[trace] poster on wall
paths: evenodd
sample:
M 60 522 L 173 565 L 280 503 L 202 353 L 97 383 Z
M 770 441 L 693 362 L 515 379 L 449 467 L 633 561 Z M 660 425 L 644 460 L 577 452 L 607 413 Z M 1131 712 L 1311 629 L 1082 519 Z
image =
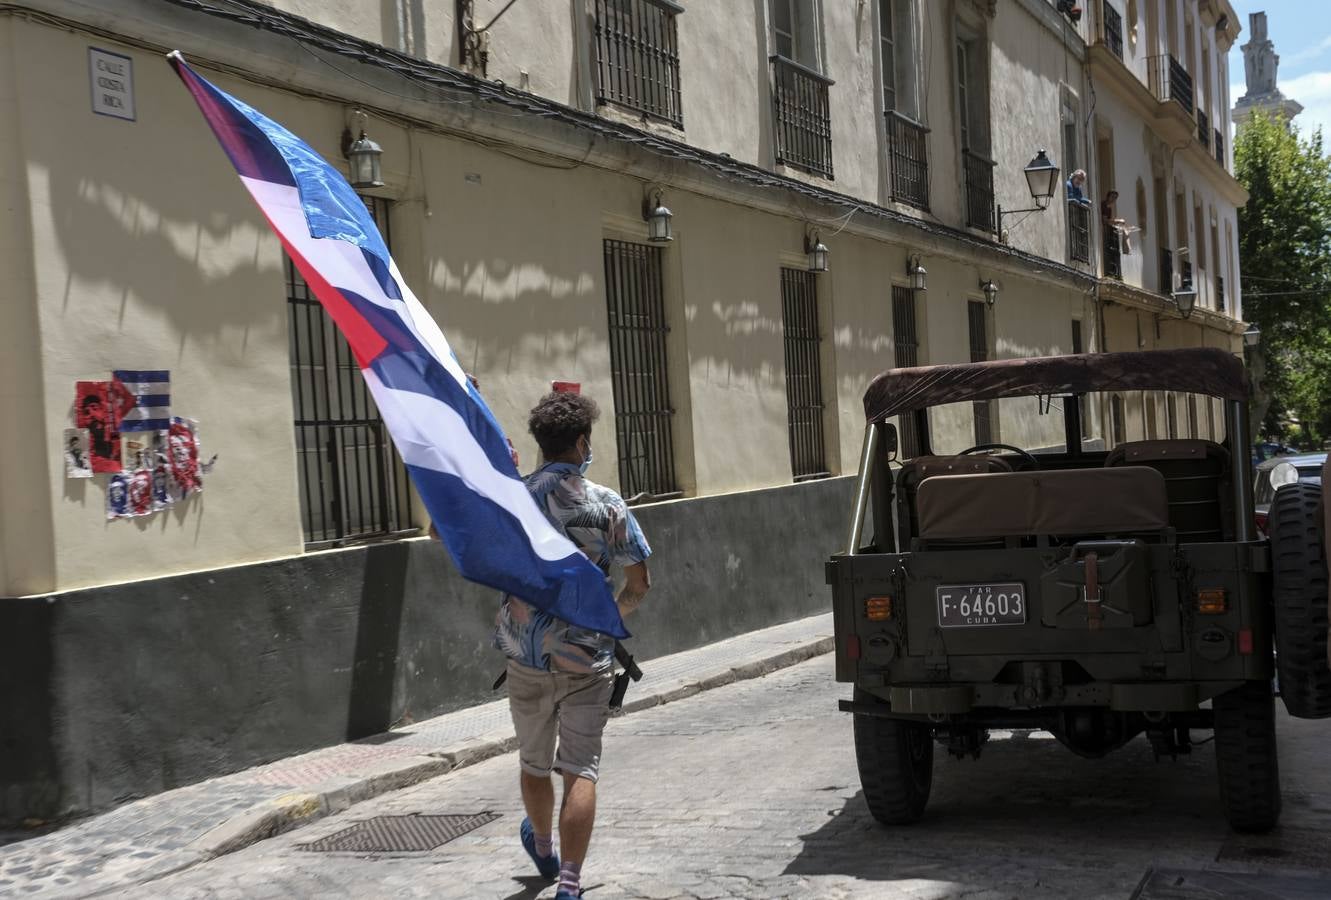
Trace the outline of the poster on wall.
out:
M 114 519 L 129 517 L 128 494 L 128 481 L 127 476 L 120 474 L 115 474 L 108 480 L 106 493 L 107 501 L 107 519 Z
M 196 420 L 180 417 L 172 417 L 168 437 L 168 453 L 170 473 L 175 484 L 177 497 L 182 499 L 202 488 L 201 484 L 198 443 L 198 424 Z
M 152 499 L 152 474 L 150 470 L 142 469 L 124 475 L 128 482 L 128 513 L 132 516 L 141 516 L 151 514 L 154 510 Z
M 119 407 L 118 426 L 121 433 L 157 431 L 169 427 L 170 383 L 169 371 L 164 370 L 113 370 L 113 383 L 118 392 Z
M 89 431 L 85 428 L 65 428 L 63 436 L 63 452 L 65 464 L 66 478 L 91 478 L 93 474 L 89 452 Z
M 139 434 L 130 435 L 122 432 L 121 435 L 123 471 L 130 472 L 141 470 L 151 470 L 154 466 L 153 452 L 148 439 L 147 435 Z
M 152 472 L 152 510 L 159 510 L 165 509 L 171 506 L 175 500 L 173 488 L 174 484 L 170 474 L 169 466 L 163 460 Z
M 91 469 L 94 473 L 116 473 L 122 470 L 122 462 L 119 432 L 110 398 L 109 383 L 104 381 L 78 381 L 76 385 L 76 425 L 89 431 L 88 453 Z

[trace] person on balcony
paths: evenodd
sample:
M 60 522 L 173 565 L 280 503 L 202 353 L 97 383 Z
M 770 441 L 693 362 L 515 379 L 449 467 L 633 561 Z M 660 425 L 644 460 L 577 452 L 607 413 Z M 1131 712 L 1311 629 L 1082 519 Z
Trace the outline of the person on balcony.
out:
M 1137 230 L 1135 226 L 1131 226 L 1116 213 L 1117 191 L 1109 190 L 1100 205 L 1100 212 L 1105 235 L 1115 235 L 1121 242 L 1122 252 L 1126 255 L 1131 255 L 1130 234 Z
M 1084 170 L 1076 169 L 1068 179 L 1065 186 L 1067 200 L 1084 207 L 1089 207 L 1092 203 L 1086 198 L 1082 186 L 1086 183 L 1087 176 Z

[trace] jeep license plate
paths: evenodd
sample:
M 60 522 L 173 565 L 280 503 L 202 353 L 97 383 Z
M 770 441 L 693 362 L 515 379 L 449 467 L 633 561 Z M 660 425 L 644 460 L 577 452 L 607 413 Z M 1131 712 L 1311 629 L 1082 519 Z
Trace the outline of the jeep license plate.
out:
M 936 588 L 939 627 L 975 627 L 1025 624 L 1027 612 L 1023 583 L 983 583 L 981 584 L 947 585 Z

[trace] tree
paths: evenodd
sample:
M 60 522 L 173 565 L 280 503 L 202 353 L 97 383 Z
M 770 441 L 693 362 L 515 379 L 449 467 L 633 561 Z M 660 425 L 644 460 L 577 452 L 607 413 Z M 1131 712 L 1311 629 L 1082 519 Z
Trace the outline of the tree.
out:
M 1235 175 L 1249 192 L 1249 202 L 1238 211 L 1239 245 L 1242 268 L 1244 317 L 1261 328 L 1265 375 L 1259 389 L 1254 417 L 1268 434 L 1284 433 L 1283 423 L 1296 419 L 1300 422 L 1303 442 L 1318 446 L 1331 432 L 1331 162 L 1324 153 L 1320 127 L 1306 138 L 1283 120 L 1255 115 L 1239 129 L 1234 145 Z

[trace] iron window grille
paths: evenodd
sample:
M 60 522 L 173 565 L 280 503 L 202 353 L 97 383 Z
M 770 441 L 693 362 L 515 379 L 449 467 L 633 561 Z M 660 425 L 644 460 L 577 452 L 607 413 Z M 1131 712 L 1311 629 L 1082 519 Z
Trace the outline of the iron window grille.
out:
M 1111 397 L 1110 406 L 1112 435 L 1115 446 L 1124 443 L 1126 439 L 1125 422 L 1125 402 L 1121 395 L 1116 394 Z
M 1197 136 L 1200 143 L 1209 150 L 1212 131 L 1207 113 L 1199 108 L 1196 113 L 1197 123 Z
M 968 313 L 971 362 L 982 362 L 989 359 L 989 351 L 986 304 L 981 301 L 968 301 Z M 993 443 L 992 401 L 977 401 L 973 403 L 975 445 Z
M 290 345 L 289 349 L 303 529 L 307 549 L 416 532 L 410 520 L 410 490 L 407 474 L 347 342 L 287 256 L 285 266 Z M 365 197 L 366 206 L 388 242 L 388 201 Z
M 1226 161 L 1224 139 L 1221 130 L 1215 129 L 1213 135 L 1214 157 L 1221 167 L 1225 167 Z
M 1216 309 L 1223 313 L 1226 309 L 1226 303 L 1224 289 L 1224 277 L 1218 274 L 1215 277 L 1216 305 Z
M 1178 437 L 1178 428 L 1177 401 L 1175 395 L 1169 393 L 1166 398 L 1166 406 L 1167 434 L 1170 439 L 1174 439 Z
M 929 210 L 929 182 L 927 144 L 928 128 L 894 110 L 887 110 L 885 114 L 887 130 L 892 199 L 924 211 Z
M 1102 30 L 1101 41 L 1119 60 L 1123 60 L 1123 47 L 1122 18 L 1118 11 L 1111 5 L 1110 0 L 1102 0 L 1100 5 L 1102 10 L 1101 25 Z
M 824 442 L 824 405 L 821 379 L 820 334 L 818 317 L 816 276 L 809 271 L 782 267 L 781 272 L 782 304 L 788 410 L 788 427 L 792 472 L 796 481 L 828 476 Z
M 1085 263 L 1090 263 L 1090 211 L 1088 207 L 1080 203 L 1070 201 L 1066 204 L 1069 235 L 1069 255 L 1072 260 Z
M 680 64 L 676 17 L 684 8 L 669 0 L 595 0 L 595 36 L 597 59 L 597 103 L 623 106 L 679 128 L 683 128 L 681 107 Z
M 995 162 L 969 149 L 963 149 L 964 173 L 966 193 L 966 225 L 992 233 L 995 229 L 994 193 L 993 172 Z
M 674 412 L 669 394 L 666 341 L 669 329 L 666 323 L 663 280 L 663 253 L 661 247 L 611 239 L 604 240 L 604 254 L 612 384 L 621 494 L 631 503 L 680 496 L 675 471 L 672 424 Z
M 1199 421 L 1199 414 L 1197 403 L 1196 395 L 1190 393 L 1187 397 L 1187 416 L 1189 431 L 1189 437 L 1194 438 L 1200 438 Z
M 1158 292 L 1163 295 L 1168 296 L 1173 292 L 1173 276 L 1172 253 L 1168 248 L 1162 247 L 1159 250 L 1158 281 Z
M 773 68 L 773 96 L 775 132 L 775 159 L 777 163 L 829 179 L 833 178 L 829 91 L 834 82 L 815 70 L 779 55 L 769 57 Z
M 1191 289 L 1193 282 L 1193 266 L 1190 260 L 1180 260 L 1180 289 L 1184 290 Z
M 898 368 L 919 366 L 919 347 L 916 312 L 915 292 L 907 287 L 895 285 L 891 288 L 894 344 L 894 366 Z M 908 459 L 918 456 L 922 450 L 915 414 L 905 414 L 898 417 L 899 444 L 902 457 Z
M 1194 101 L 1193 80 L 1181 63 L 1170 54 L 1162 54 L 1148 58 L 1148 79 L 1152 93 L 1161 103 L 1176 101 L 1190 116 L 1194 110 Z
M 1118 230 L 1111 225 L 1105 224 L 1103 230 L 1103 262 L 1104 276 L 1122 281 L 1121 248 L 1121 239 Z

